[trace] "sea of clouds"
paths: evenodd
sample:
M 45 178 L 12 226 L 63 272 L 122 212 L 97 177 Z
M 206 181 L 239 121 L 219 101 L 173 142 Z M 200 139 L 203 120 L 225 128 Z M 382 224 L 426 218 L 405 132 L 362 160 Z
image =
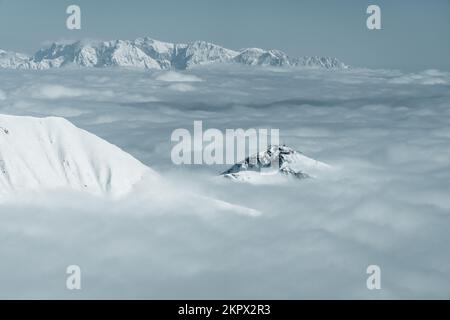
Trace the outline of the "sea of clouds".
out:
M 450 74 L 439 70 L 408 73 L 398 71 L 354 69 L 337 71 L 209 66 L 196 68 L 187 72 L 110 69 L 67 69 L 43 71 L 0 70 L 0 113 L 35 116 L 60 116 L 120 147 L 158 172 L 171 187 L 145 185 L 127 199 L 116 201 L 65 192 L 20 197 L 0 204 L 0 298 L 293 298 L 450 298 L 450 254 L 447 248 L 450 238 Z M 232 182 L 217 176 L 227 166 L 175 166 L 171 160 L 171 133 L 178 128 L 193 129 L 193 120 L 202 120 L 205 128 L 275 128 L 280 129 L 281 142 L 336 168 L 328 176 L 300 181 L 288 181 L 284 184 L 256 186 Z M 66 267 L 74 263 L 82 268 L 82 291 L 68 291 L 65 286 Z M 374 264 L 382 268 L 382 289 L 371 291 L 366 288 L 366 267 Z M 211 198 L 257 210 L 258 215 L 243 214 L 213 205 Z M 202 196 L 194 198 L 185 195 L 186 191 Z

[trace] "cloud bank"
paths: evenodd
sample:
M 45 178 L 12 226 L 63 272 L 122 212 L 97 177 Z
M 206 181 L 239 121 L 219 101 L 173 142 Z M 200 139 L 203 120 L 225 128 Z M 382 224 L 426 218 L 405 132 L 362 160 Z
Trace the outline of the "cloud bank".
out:
M 448 197 L 450 174 L 450 107 L 449 73 L 433 70 L 411 74 L 387 70 L 308 71 L 287 69 L 280 72 L 262 68 L 202 67 L 182 76 L 169 75 L 169 81 L 158 79 L 160 73 L 119 70 L 57 70 L 45 72 L 5 72 L 0 75 L 3 98 L 0 102 L 0 113 L 37 116 L 58 115 L 122 148 L 161 174 L 168 183 L 177 186 L 176 191 L 158 190 L 159 201 L 149 201 L 145 194 L 157 191 L 146 185 L 127 200 L 115 203 L 78 194 L 46 194 L 0 204 L 0 266 L 1 298 L 294 298 L 450 298 L 450 256 L 447 252 L 450 201 Z M 330 175 L 301 182 L 258 186 L 232 183 L 216 176 L 226 168 L 219 166 L 174 166 L 170 160 L 170 135 L 175 128 L 191 129 L 194 120 L 202 120 L 207 128 L 279 128 L 282 142 L 337 169 Z M 200 199 L 189 199 L 183 196 L 184 190 L 261 211 L 259 216 L 235 214 Z M 65 290 L 65 267 L 76 263 L 83 269 L 83 290 L 75 293 Z M 369 291 L 366 287 L 366 267 L 372 264 L 380 265 L 382 272 L 382 291 Z M 195 90 L 175 90 L 172 82 L 193 86 Z M 189 82 L 185 76 L 196 78 L 204 81 Z

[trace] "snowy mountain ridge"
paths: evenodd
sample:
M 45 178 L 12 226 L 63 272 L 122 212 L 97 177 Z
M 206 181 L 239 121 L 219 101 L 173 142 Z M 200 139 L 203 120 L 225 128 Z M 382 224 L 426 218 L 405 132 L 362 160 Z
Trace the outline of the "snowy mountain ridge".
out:
M 72 43 L 54 43 L 48 47 L 40 49 L 31 58 L 25 55 L 0 50 L 0 68 L 25 69 L 31 69 L 40 70 L 74 65 L 84 67 L 129 67 L 145 69 L 155 69 L 159 70 L 172 69 L 184 70 L 199 65 L 218 63 L 230 63 L 254 66 L 268 66 L 313 67 L 331 69 L 340 69 L 348 67 L 336 58 L 315 56 L 311 57 L 291 58 L 281 51 L 277 50 L 265 50 L 257 48 L 249 48 L 238 51 L 227 49 L 218 45 L 204 41 L 197 41 L 187 44 L 179 44 L 164 42 L 145 37 L 134 40 L 88 41 L 79 41 Z

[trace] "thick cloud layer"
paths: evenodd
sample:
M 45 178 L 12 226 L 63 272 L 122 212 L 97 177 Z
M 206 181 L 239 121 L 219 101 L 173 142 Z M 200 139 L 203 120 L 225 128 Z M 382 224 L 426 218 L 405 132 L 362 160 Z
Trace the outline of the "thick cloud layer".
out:
M 450 75 L 436 69 L 413 74 L 384 70 L 351 70 L 337 71 L 203 67 L 184 73 L 169 73 L 120 70 L 58 70 L 42 72 L 3 71 L 0 75 L 0 113 L 39 116 L 52 115 L 65 117 L 77 125 L 117 145 L 163 175 L 168 183 L 178 187 L 159 190 L 160 201 L 148 201 L 145 187 L 125 201 L 115 202 L 73 194 L 49 194 L 23 198 L 0 205 L 0 297 L 11 298 L 323 298 L 450 298 L 450 255 L 446 247 L 450 239 L 450 184 Z M 283 184 L 260 186 L 232 183 L 216 176 L 227 166 L 174 166 L 170 159 L 172 130 L 179 128 L 193 130 L 193 120 L 203 120 L 205 128 L 280 128 L 281 142 L 336 168 L 329 176 Z M 235 214 L 204 201 L 182 196 L 185 190 L 259 210 L 260 216 Z M 65 289 L 65 267 L 71 264 L 81 265 L 83 275 L 83 290 L 74 293 Z M 366 267 L 372 264 L 380 265 L 382 272 L 382 291 L 369 291 L 366 287 Z

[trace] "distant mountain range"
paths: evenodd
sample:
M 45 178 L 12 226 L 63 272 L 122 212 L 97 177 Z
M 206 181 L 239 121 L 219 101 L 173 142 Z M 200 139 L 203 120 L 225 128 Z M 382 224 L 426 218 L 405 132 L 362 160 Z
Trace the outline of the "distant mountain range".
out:
M 237 51 L 228 49 L 205 41 L 197 41 L 187 44 L 179 44 L 163 42 L 146 37 L 133 40 L 94 41 L 79 41 L 72 43 L 54 43 L 48 47 L 40 49 L 32 57 L 24 54 L 0 50 L 0 68 L 44 70 L 42 69 L 58 68 L 72 65 L 86 67 L 132 67 L 144 69 L 171 69 L 184 70 L 194 66 L 221 63 L 230 63 L 254 66 L 301 67 L 310 67 L 330 69 L 340 69 L 348 67 L 336 58 L 318 56 L 293 58 L 278 50 L 265 50 L 257 48 L 248 48 Z

